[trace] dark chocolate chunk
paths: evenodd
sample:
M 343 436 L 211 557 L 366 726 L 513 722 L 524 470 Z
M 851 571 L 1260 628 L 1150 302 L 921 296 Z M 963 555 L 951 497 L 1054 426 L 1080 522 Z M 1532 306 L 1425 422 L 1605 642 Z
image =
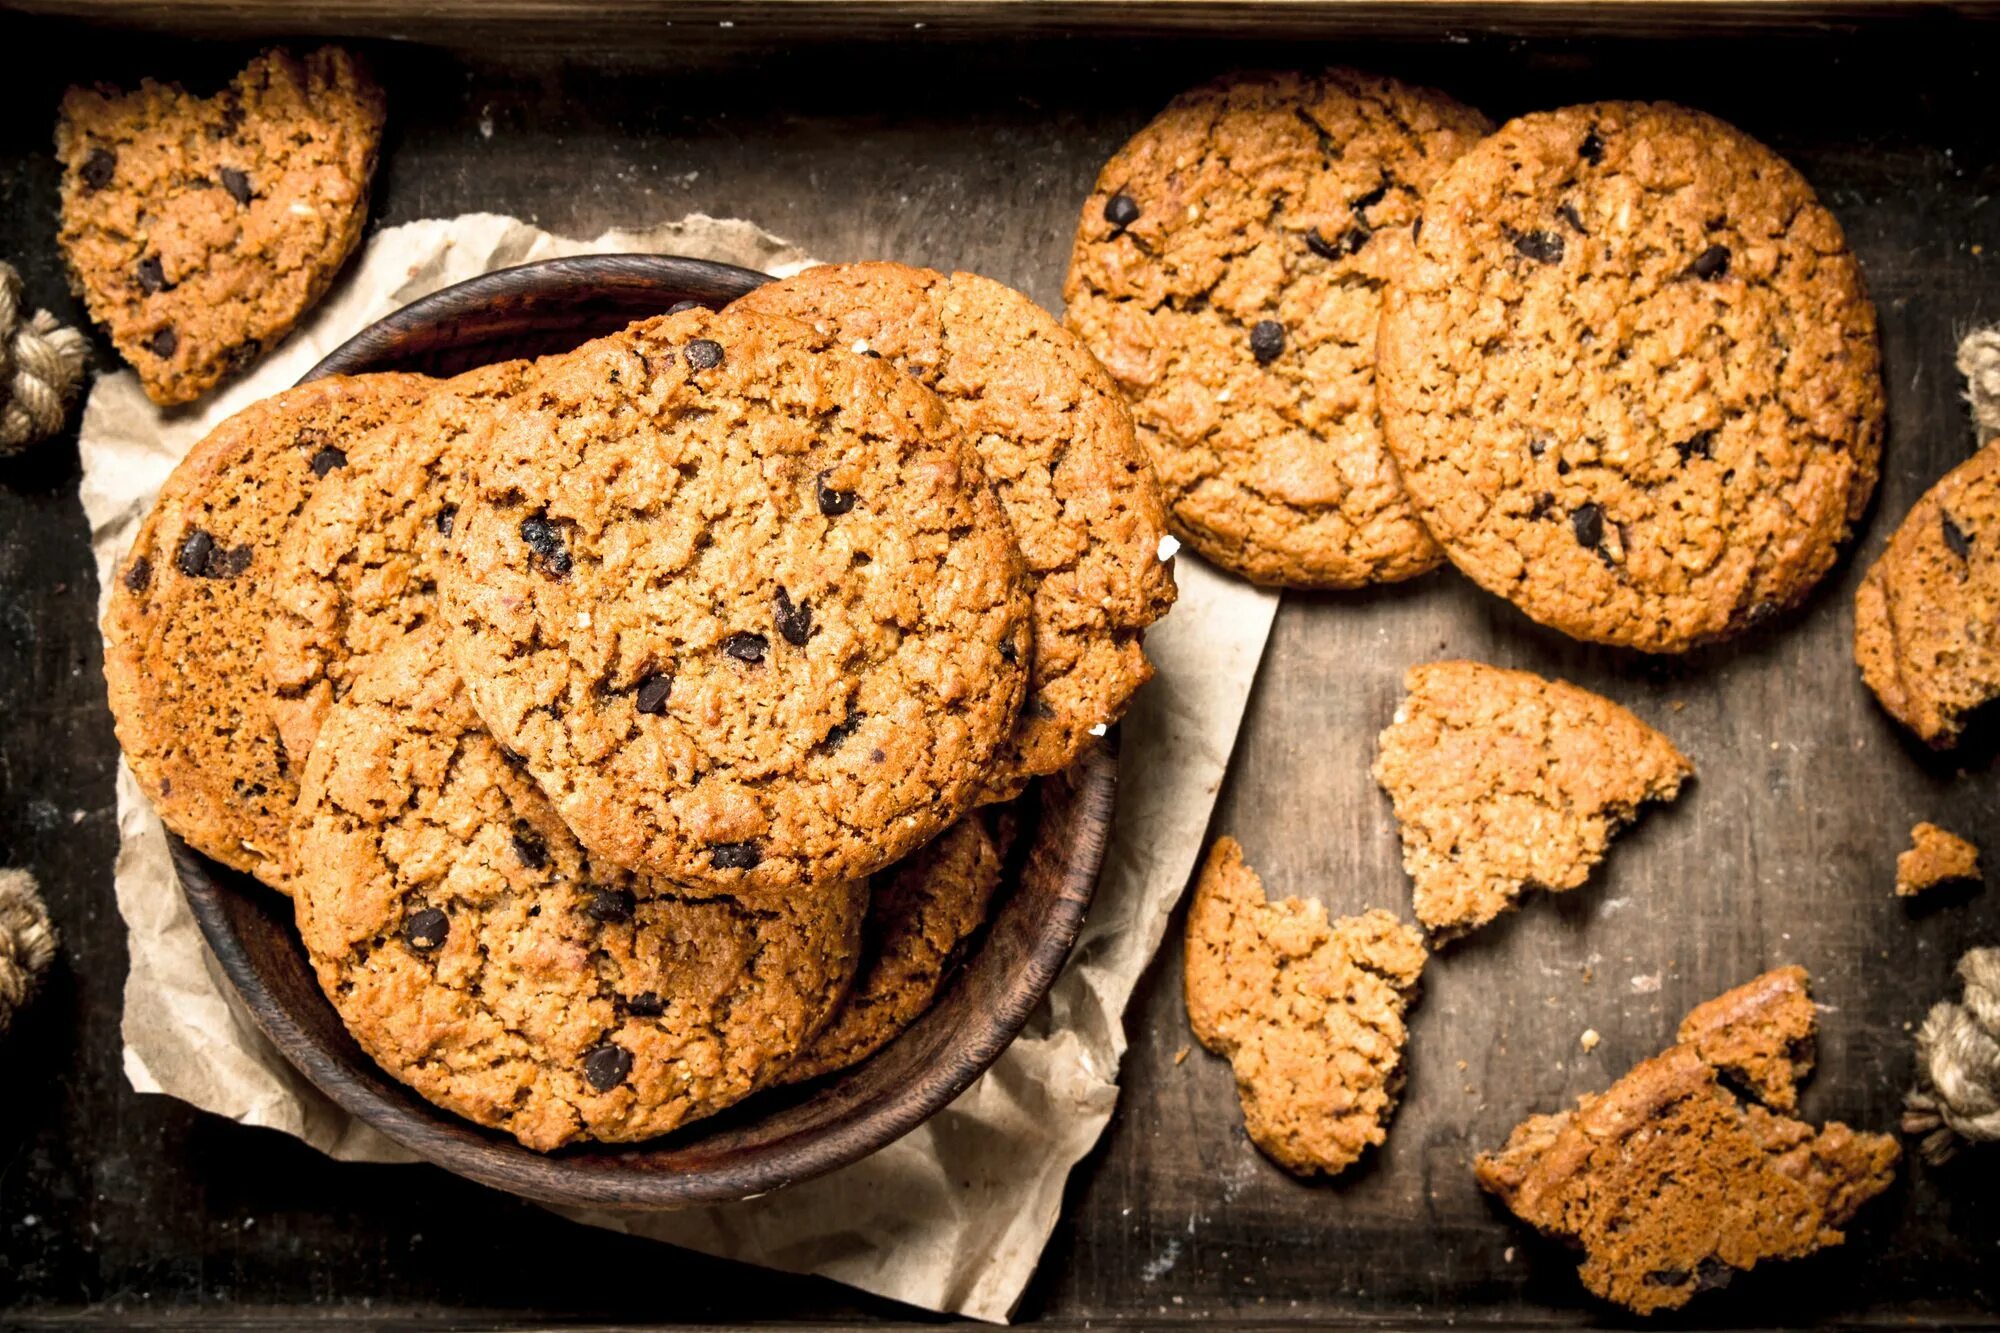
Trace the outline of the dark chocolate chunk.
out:
M 1595 164 L 1601 161 L 1604 153 L 1604 143 L 1595 130 L 1593 129 L 1586 133 L 1579 146 L 1579 156 L 1585 161 Z
M 206 577 L 208 561 L 215 548 L 214 539 L 205 531 L 196 527 L 186 537 L 176 553 L 176 565 L 181 573 L 189 577 Z
M 457 510 L 457 506 L 453 504 L 446 504 L 440 510 L 434 520 L 437 531 L 443 535 L 450 536 L 453 532 Z
M 712 867 L 718 869 L 736 869 L 747 870 L 755 867 L 762 861 L 761 850 L 755 841 L 711 843 L 709 847 Z
M 1596 549 L 1602 541 L 1604 524 L 1602 508 L 1594 502 L 1587 502 L 1571 512 L 1570 519 L 1576 540 L 1583 546 Z
M 102 147 L 94 147 L 80 168 L 80 176 L 87 187 L 92 191 L 101 190 L 110 184 L 115 173 L 117 159 L 115 153 Z
M 1391 185 L 1385 180 L 1375 189 L 1352 201 L 1350 206 L 1355 215 L 1359 216 L 1367 209 L 1381 202 L 1386 196 Z
M 208 558 L 204 572 L 207 578 L 232 578 L 246 570 L 251 562 L 252 549 L 247 544 L 233 548 L 216 548 Z
M 816 480 L 816 497 L 818 508 L 824 516 L 839 516 L 848 513 L 854 506 L 857 496 L 856 492 L 836 490 L 828 486 L 825 479 L 826 474 L 822 473 Z
M 443 911 L 436 908 L 423 908 L 411 914 L 406 920 L 403 933 L 406 941 L 411 947 L 423 951 L 433 950 L 444 944 L 449 932 L 449 919 Z
M 672 674 L 656 673 L 642 679 L 637 687 L 635 703 L 638 713 L 654 715 L 664 715 L 674 680 Z
M 663 999 L 657 992 L 647 991 L 631 997 L 625 1001 L 625 1008 L 629 1014 L 640 1017 L 658 1017 L 664 1014 L 666 1005 Z
M 612 1042 L 605 1042 L 586 1052 L 583 1063 L 584 1077 L 594 1091 L 606 1092 L 624 1083 L 629 1075 L 633 1064 L 632 1054 Z
M 1556 263 L 1561 261 L 1565 252 L 1565 244 L 1560 234 L 1548 231 L 1534 231 L 1514 234 L 1512 238 L 1514 249 L 1523 256 L 1540 263 Z
M 1528 515 L 1529 520 L 1538 521 L 1547 519 L 1555 507 L 1555 502 L 1552 493 L 1545 491 L 1538 494 Z
M 1012 665 L 1018 661 L 1018 649 L 1011 639 L 1003 639 L 1000 643 L 998 649 L 999 655 L 1005 663 Z
M 1338 240 L 1328 241 L 1317 230 L 1307 231 L 1306 238 L 1308 248 L 1321 257 L 1328 259 L 1336 259 L 1357 253 L 1372 239 L 1372 230 L 1361 224 L 1349 228 Z
M 159 329 L 148 338 L 145 345 L 153 355 L 163 360 L 170 359 L 178 349 L 178 337 L 171 325 Z
M 1566 202 L 1558 207 L 1557 211 L 1559 216 L 1579 234 L 1587 234 L 1579 212 L 1574 204 Z
M 700 370 L 711 369 L 721 364 L 724 358 L 723 347 L 718 343 L 709 339 L 695 339 L 686 346 L 684 354 L 686 362 L 691 369 Z
M 1116 228 L 1121 230 L 1128 227 L 1141 216 L 1141 211 L 1136 202 L 1127 194 L 1119 193 L 1111 196 L 1104 205 L 1103 217 Z
M 136 269 L 137 281 L 144 292 L 148 294 L 157 293 L 165 289 L 168 285 L 164 277 L 162 262 L 158 256 L 148 256 L 140 261 Z
M 1946 545 L 1954 555 L 1962 559 L 1968 559 L 1972 542 L 1971 536 L 1958 526 L 1949 513 L 1941 513 L 1942 536 Z
M 591 896 L 584 909 L 591 918 L 600 923 L 611 923 L 631 921 L 636 909 L 636 896 L 628 889 L 598 887 L 590 890 Z
M 564 545 L 560 531 L 546 516 L 537 514 L 522 520 L 519 531 L 523 540 L 530 548 L 543 572 L 557 579 L 565 576 L 572 567 L 572 560 Z
M 323 478 L 331 471 L 346 466 L 347 457 L 344 451 L 332 445 L 327 445 L 322 447 L 313 454 L 309 464 L 315 476 Z
M 726 654 L 740 661 L 750 664 L 762 664 L 768 649 L 768 640 L 766 636 L 751 632 L 737 632 L 730 635 L 723 641 L 722 648 Z
M 804 603 L 794 604 L 786 589 L 780 587 L 776 594 L 774 619 L 780 634 L 786 642 L 794 646 L 804 646 L 809 639 L 812 627 L 812 612 L 809 604 Z
M 671 305 L 665 313 L 672 315 L 686 312 L 691 310 L 704 309 L 703 303 L 693 300 L 682 300 Z
M 143 591 L 149 585 L 151 574 L 150 561 L 144 556 L 140 556 L 129 565 L 123 579 L 124 586 L 129 590 L 135 592 Z
M 239 169 L 224 166 L 219 172 L 223 187 L 239 205 L 247 205 L 252 197 L 252 189 L 247 175 Z
M 1730 265 L 1731 253 L 1728 247 L 1718 244 L 1709 247 L 1700 254 L 1692 264 L 1691 269 L 1695 276 L 1704 280 L 1711 280 L 1726 275 Z
M 1251 331 L 1250 346 L 1254 356 L 1260 364 L 1268 364 L 1281 354 L 1285 347 L 1286 333 L 1284 326 L 1279 321 L 1267 319 L 1258 322 Z
M 1714 437 L 1714 431 L 1702 431 L 1684 441 L 1679 442 L 1674 446 L 1684 463 L 1695 457 L 1706 459 L 1712 458 L 1712 449 Z
M 541 870 L 546 868 L 548 863 L 548 848 L 546 840 L 535 828 L 524 820 L 517 820 L 513 827 L 511 839 L 513 850 L 521 865 L 531 870 Z

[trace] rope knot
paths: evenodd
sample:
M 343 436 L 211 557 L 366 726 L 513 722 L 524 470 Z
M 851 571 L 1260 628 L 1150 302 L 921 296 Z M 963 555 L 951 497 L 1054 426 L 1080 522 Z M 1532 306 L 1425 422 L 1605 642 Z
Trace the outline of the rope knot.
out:
M 12 454 L 61 430 L 83 377 L 89 342 L 81 331 L 59 325 L 54 316 L 43 309 L 23 318 L 23 287 L 18 271 L 10 264 L 0 263 L 0 456 Z
M 0 870 L 0 1033 L 5 1033 L 14 1015 L 33 994 L 40 977 L 54 956 L 57 942 L 46 908 L 38 893 L 35 879 L 23 869 Z
M 2000 327 L 1988 327 L 1972 331 L 1959 343 L 1956 366 L 1967 379 L 1966 397 L 1971 406 L 1977 433 L 1981 440 L 2000 433 Z
M 1920 1151 L 1933 1165 L 1947 1161 L 1963 1144 L 2000 1140 L 2000 948 L 1972 948 L 1961 958 L 1957 970 L 1964 988 L 1959 1002 L 1941 1002 L 1933 1007 L 1917 1034 L 1917 1085 L 1906 1097 L 1903 1127 L 1906 1133 L 1921 1135 Z

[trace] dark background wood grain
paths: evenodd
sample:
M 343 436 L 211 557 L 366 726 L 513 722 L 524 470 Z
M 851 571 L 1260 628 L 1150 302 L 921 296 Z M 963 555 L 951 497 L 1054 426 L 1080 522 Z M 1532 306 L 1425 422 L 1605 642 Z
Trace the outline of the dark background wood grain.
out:
M 1531 907 L 1435 959 L 1413 1024 L 1411 1085 L 1387 1147 L 1334 1185 L 1299 1184 L 1261 1160 L 1242 1137 L 1226 1065 L 1190 1046 L 1170 947 L 1132 1004 L 1124 1097 L 1106 1140 L 1082 1168 L 1022 1316 L 1055 1325 L 1613 1321 L 1581 1295 L 1563 1258 L 1506 1221 L 1472 1186 L 1468 1162 L 1523 1115 L 1596 1087 L 1666 1042 L 1686 1006 L 1771 964 L 1804 962 L 1827 1009 L 1808 1112 L 1887 1128 L 1910 1070 L 1910 1027 L 1945 990 L 1958 951 L 1995 938 L 2000 894 L 1912 908 L 1890 898 L 1893 859 L 1915 818 L 1974 835 L 2000 863 L 1999 727 L 1944 760 L 1913 748 L 1875 710 L 1848 658 L 1853 585 L 1911 501 L 1973 446 L 1950 357 L 1957 334 L 2000 313 L 2000 181 L 1992 25 L 1943 12 L 1701 29 L 1667 39 L 1497 35 L 1404 14 L 1381 36 L 1343 40 L 1338 23 L 1161 34 L 1070 32 L 1038 6 L 1031 39 L 945 22 L 848 41 L 822 23 L 789 26 L 768 8 L 738 28 L 652 28 L 606 57 L 554 52 L 548 27 L 429 30 L 457 50 L 371 44 L 393 94 L 393 126 L 377 194 L 377 224 L 490 208 L 579 235 L 701 211 L 748 217 L 829 259 L 877 256 L 981 270 L 1057 307 L 1074 213 L 1102 159 L 1185 84 L 1235 63 L 1348 61 L 1437 82 L 1497 115 L 1600 96 L 1672 96 L 1738 121 L 1796 161 L 1845 224 L 1881 308 L 1892 418 L 1883 488 L 1854 552 L 1803 611 L 1734 645 L 1656 662 L 1563 641 L 1447 573 L 1371 594 L 1286 597 L 1216 815 L 1278 890 L 1408 912 L 1390 816 L 1366 769 L 1407 664 L 1449 652 L 1558 673 L 1624 701 L 1678 739 L 1701 767 L 1690 793 L 1625 836 L 1590 887 Z M 65 956 L 48 994 L 0 1049 L 0 1325 L 118 1316 L 189 1324 L 353 1318 L 422 1322 L 853 1320 L 916 1315 L 824 1282 L 761 1272 L 580 1228 L 426 1168 L 337 1166 L 279 1135 L 229 1125 L 128 1089 L 118 1055 L 124 935 L 111 898 L 113 740 L 103 701 L 74 439 L 0 466 L 0 861 L 40 875 L 65 938 Z M 2000 1286 L 2000 1169 L 1991 1157 L 1917 1170 L 1863 1216 L 1843 1251 L 1748 1277 L 1695 1307 L 1698 1324 L 1988 1321 Z M 152 73 L 221 78 L 246 51 L 0 14 L 0 253 L 23 267 L 32 299 L 76 319 L 53 249 L 56 169 L 47 138 L 65 82 Z

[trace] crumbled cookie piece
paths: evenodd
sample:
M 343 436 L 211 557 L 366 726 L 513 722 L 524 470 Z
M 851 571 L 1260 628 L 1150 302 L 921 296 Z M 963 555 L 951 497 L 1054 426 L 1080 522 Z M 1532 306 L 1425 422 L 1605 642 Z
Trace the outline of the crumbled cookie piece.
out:
M 64 100 L 55 140 L 63 168 L 60 241 L 78 293 L 156 404 L 191 402 L 279 340 L 324 292 L 361 237 L 385 113 L 382 95 L 345 51 L 326 47 L 300 59 L 278 50 L 260 55 L 213 99 L 147 80 L 132 94 L 71 88 Z
M 1799 1257 L 1843 1240 L 1841 1229 L 1864 1203 L 1889 1187 L 1900 1152 L 1893 1136 L 1859 1132 L 1836 1122 L 1817 1128 L 1784 1115 L 1811 1056 L 1788 1060 L 1801 1014 L 1809 1040 L 1811 1011 L 1803 969 L 1787 968 L 1758 979 L 1689 1013 L 1679 1044 L 1637 1066 L 1604 1093 L 1584 1096 L 1574 1111 L 1532 1117 L 1517 1127 L 1501 1150 L 1478 1158 L 1476 1178 L 1523 1221 L 1582 1248 L 1581 1279 L 1592 1293 L 1642 1314 L 1678 1307 L 1763 1260 Z M 1746 1068 L 1756 1069 L 1745 1091 L 1773 1090 L 1783 1099 L 1769 1107 L 1737 1094 L 1725 1073 Z
M 1615 831 L 1635 818 L 1643 801 L 1674 799 L 1693 766 L 1670 741 L 1621 706 L 1566 683 L 1471 661 L 1448 661 L 1415 666 L 1405 676 L 1407 696 L 1381 737 L 1373 775 L 1393 800 L 1419 920 L 1431 931 L 1449 935 L 1472 930 L 1506 910 L 1530 886 L 1560 891 L 1581 886 L 1604 854 Z
M 1978 849 L 1975 844 L 1932 823 L 1920 822 L 1911 830 L 1912 847 L 1898 855 L 1895 892 L 1899 896 L 1912 896 L 1941 883 L 1973 881 L 1981 877 Z
M 1383 1139 L 1403 1082 L 1404 1014 L 1414 995 L 1427 956 L 1420 934 L 1382 909 L 1330 921 L 1323 904 L 1292 898 L 1271 904 L 1234 838 L 1218 838 L 1198 879 L 1187 927 L 1185 997 L 1191 1026 L 1204 1047 L 1230 1059 L 1251 1141 L 1281 1165 L 1297 1174 L 1338 1174 Z

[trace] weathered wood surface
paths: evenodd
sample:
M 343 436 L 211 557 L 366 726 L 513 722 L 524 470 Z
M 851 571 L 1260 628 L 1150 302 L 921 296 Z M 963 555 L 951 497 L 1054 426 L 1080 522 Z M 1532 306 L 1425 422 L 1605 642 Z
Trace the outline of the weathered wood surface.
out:
M 1877 713 L 1848 660 L 1852 589 L 1905 508 L 1971 444 L 1950 352 L 1959 331 L 2000 314 L 2000 163 L 1995 163 L 1991 28 L 1933 14 L 1851 30 L 1672 40 L 1413 39 L 1375 45 L 1044 35 L 1031 40 L 695 44 L 565 63 L 513 41 L 475 61 L 409 47 L 377 47 L 396 107 L 376 213 L 383 223 L 490 208 L 579 235 L 701 211 L 752 218 L 826 258 L 882 256 L 986 271 L 1056 306 L 1074 212 L 1101 160 L 1180 86 L 1237 62 L 1345 60 L 1435 80 L 1499 115 L 1599 95 L 1673 96 L 1732 118 L 1794 158 L 1847 226 L 1881 308 L 1893 419 L 1883 488 L 1855 551 L 1804 611 L 1739 643 L 1679 661 L 1651 662 L 1557 639 L 1449 574 L 1371 595 L 1289 597 L 1280 615 L 1217 815 L 1277 890 L 1408 911 L 1387 806 L 1365 772 L 1404 666 L 1446 652 L 1557 672 L 1625 702 L 1675 735 L 1701 767 L 1690 793 L 1625 836 L 1592 886 L 1529 909 L 1436 959 L 1414 1022 L 1411 1087 L 1386 1149 L 1335 1185 L 1300 1185 L 1266 1164 L 1243 1141 L 1226 1065 L 1189 1045 L 1171 949 L 1133 1004 L 1121 1107 L 1103 1147 L 1082 1167 L 1023 1316 L 1055 1325 L 1603 1321 L 1554 1254 L 1511 1225 L 1472 1188 L 1468 1160 L 1527 1111 L 1553 1107 L 1664 1044 L 1684 1007 L 1772 963 L 1806 963 L 1827 1008 L 1809 1113 L 1887 1127 L 1909 1072 L 1909 1027 L 1944 990 L 1957 952 L 1995 937 L 2000 895 L 1911 910 L 1889 896 L 1893 859 L 1914 819 L 1932 818 L 2000 850 L 1995 728 L 1953 761 L 1919 752 Z M 909 1313 L 837 1287 L 738 1267 L 585 1230 L 428 1169 L 335 1166 L 296 1144 L 129 1092 L 118 1062 L 122 934 L 111 899 L 113 745 L 101 698 L 90 573 L 72 443 L 0 467 L 0 863 L 30 866 L 47 885 L 68 951 L 51 991 L 0 1057 L 0 1324 L 128 1314 L 188 1325 L 355 1317 L 830 1322 Z M 1987 1321 L 2000 1283 L 2000 1169 L 1990 1157 L 1909 1176 L 1856 1225 L 1845 1251 L 1745 1279 L 1696 1308 L 1714 1324 Z M 55 175 L 46 135 L 64 82 L 177 68 L 224 72 L 243 52 L 0 17 L 11 69 L 0 85 L 0 253 L 23 265 L 32 298 L 74 318 L 52 247 Z

